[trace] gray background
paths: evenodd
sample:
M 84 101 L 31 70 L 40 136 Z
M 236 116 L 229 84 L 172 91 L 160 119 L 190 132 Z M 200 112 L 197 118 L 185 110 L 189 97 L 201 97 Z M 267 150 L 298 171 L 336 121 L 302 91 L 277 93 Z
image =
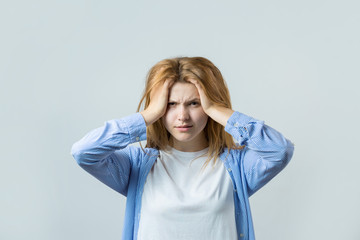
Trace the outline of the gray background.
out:
M 275 240 L 320 239 L 360 239 L 359 146 L 359 83 L 359 6 L 358 1 L 327 1 L 323 0 L 279 1 L 189 1 L 23 1 L 1 1 L 0 7 L 1 155 L 0 239 L 62 240 L 67 239 L 120 239 L 126 199 L 94 178 L 78 166 L 70 154 L 71 145 L 91 130 L 102 125 L 107 120 L 124 117 L 135 112 L 144 86 L 145 76 L 150 67 L 162 59 L 179 56 L 205 56 L 221 69 L 230 89 L 234 109 L 259 119 L 281 132 L 295 144 L 295 153 L 288 167 L 250 199 L 257 239 Z

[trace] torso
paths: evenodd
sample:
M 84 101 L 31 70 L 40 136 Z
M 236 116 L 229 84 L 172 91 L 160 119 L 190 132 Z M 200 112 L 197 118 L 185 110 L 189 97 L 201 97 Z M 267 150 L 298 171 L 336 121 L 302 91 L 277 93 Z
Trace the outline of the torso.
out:
M 141 214 L 138 235 L 138 239 L 143 240 L 155 239 L 159 240 L 164 239 L 219 239 L 230 240 L 237 239 L 237 235 L 235 221 L 233 187 L 231 179 L 220 159 L 217 159 L 214 168 L 211 161 L 202 173 L 201 168 L 207 159 L 206 155 L 191 161 L 193 159 L 207 153 L 208 148 L 197 152 L 181 152 L 172 148 L 172 153 L 161 151 L 146 179 L 142 197 Z

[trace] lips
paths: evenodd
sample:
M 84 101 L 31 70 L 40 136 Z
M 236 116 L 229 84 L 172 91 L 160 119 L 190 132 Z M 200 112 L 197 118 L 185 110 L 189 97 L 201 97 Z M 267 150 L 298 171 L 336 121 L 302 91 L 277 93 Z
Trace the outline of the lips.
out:
M 190 125 L 185 125 L 181 126 L 177 126 L 176 128 L 188 128 L 193 126 Z
M 191 131 L 189 130 L 193 127 L 190 125 L 183 125 L 175 127 L 177 130 L 177 131 L 182 132 L 186 132 Z

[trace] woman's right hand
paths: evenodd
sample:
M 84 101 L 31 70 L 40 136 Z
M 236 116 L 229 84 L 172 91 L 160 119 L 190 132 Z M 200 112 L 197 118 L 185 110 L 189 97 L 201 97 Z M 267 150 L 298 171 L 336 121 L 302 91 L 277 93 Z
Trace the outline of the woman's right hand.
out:
M 169 91 L 175 80 L 171 79 L 167 79 L 164 83 L 165 84 L 157 86 L 150 94 L 150 103 L 148 107 L 144 110 L 140 112 L 144 118 L 145 122 L 146 122 L 146 126 L 148 126 L 155 122 L 164 115 L 167 109 L 168 101 Z

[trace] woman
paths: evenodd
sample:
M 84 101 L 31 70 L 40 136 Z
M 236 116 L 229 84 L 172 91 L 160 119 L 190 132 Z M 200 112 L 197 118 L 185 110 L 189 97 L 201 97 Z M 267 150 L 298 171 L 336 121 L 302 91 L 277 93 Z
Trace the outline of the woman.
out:
M 292 157 L 295 146 L 280 133 L 262 122 L 238 111 L 232 110 L 228 88 L 218 68 L 207 59 L 200 57 L 181 57 L 162 60 L 150 69 L 147 77 L 145 90 L 136 113 L 122 118 L 108 121 L 103 126 L 93 130 L 72 146 L 72 155 L 81 167 L 107 185 L 127 198 L 123 235 L 123 239 L 227 239 L 255 239 L 248 198 L 268 182 L 285 167 Z M 128 145 L 143 140 L 147 141 L 146 148 Z M 144 111 L 138 111 L 145 100 Z

